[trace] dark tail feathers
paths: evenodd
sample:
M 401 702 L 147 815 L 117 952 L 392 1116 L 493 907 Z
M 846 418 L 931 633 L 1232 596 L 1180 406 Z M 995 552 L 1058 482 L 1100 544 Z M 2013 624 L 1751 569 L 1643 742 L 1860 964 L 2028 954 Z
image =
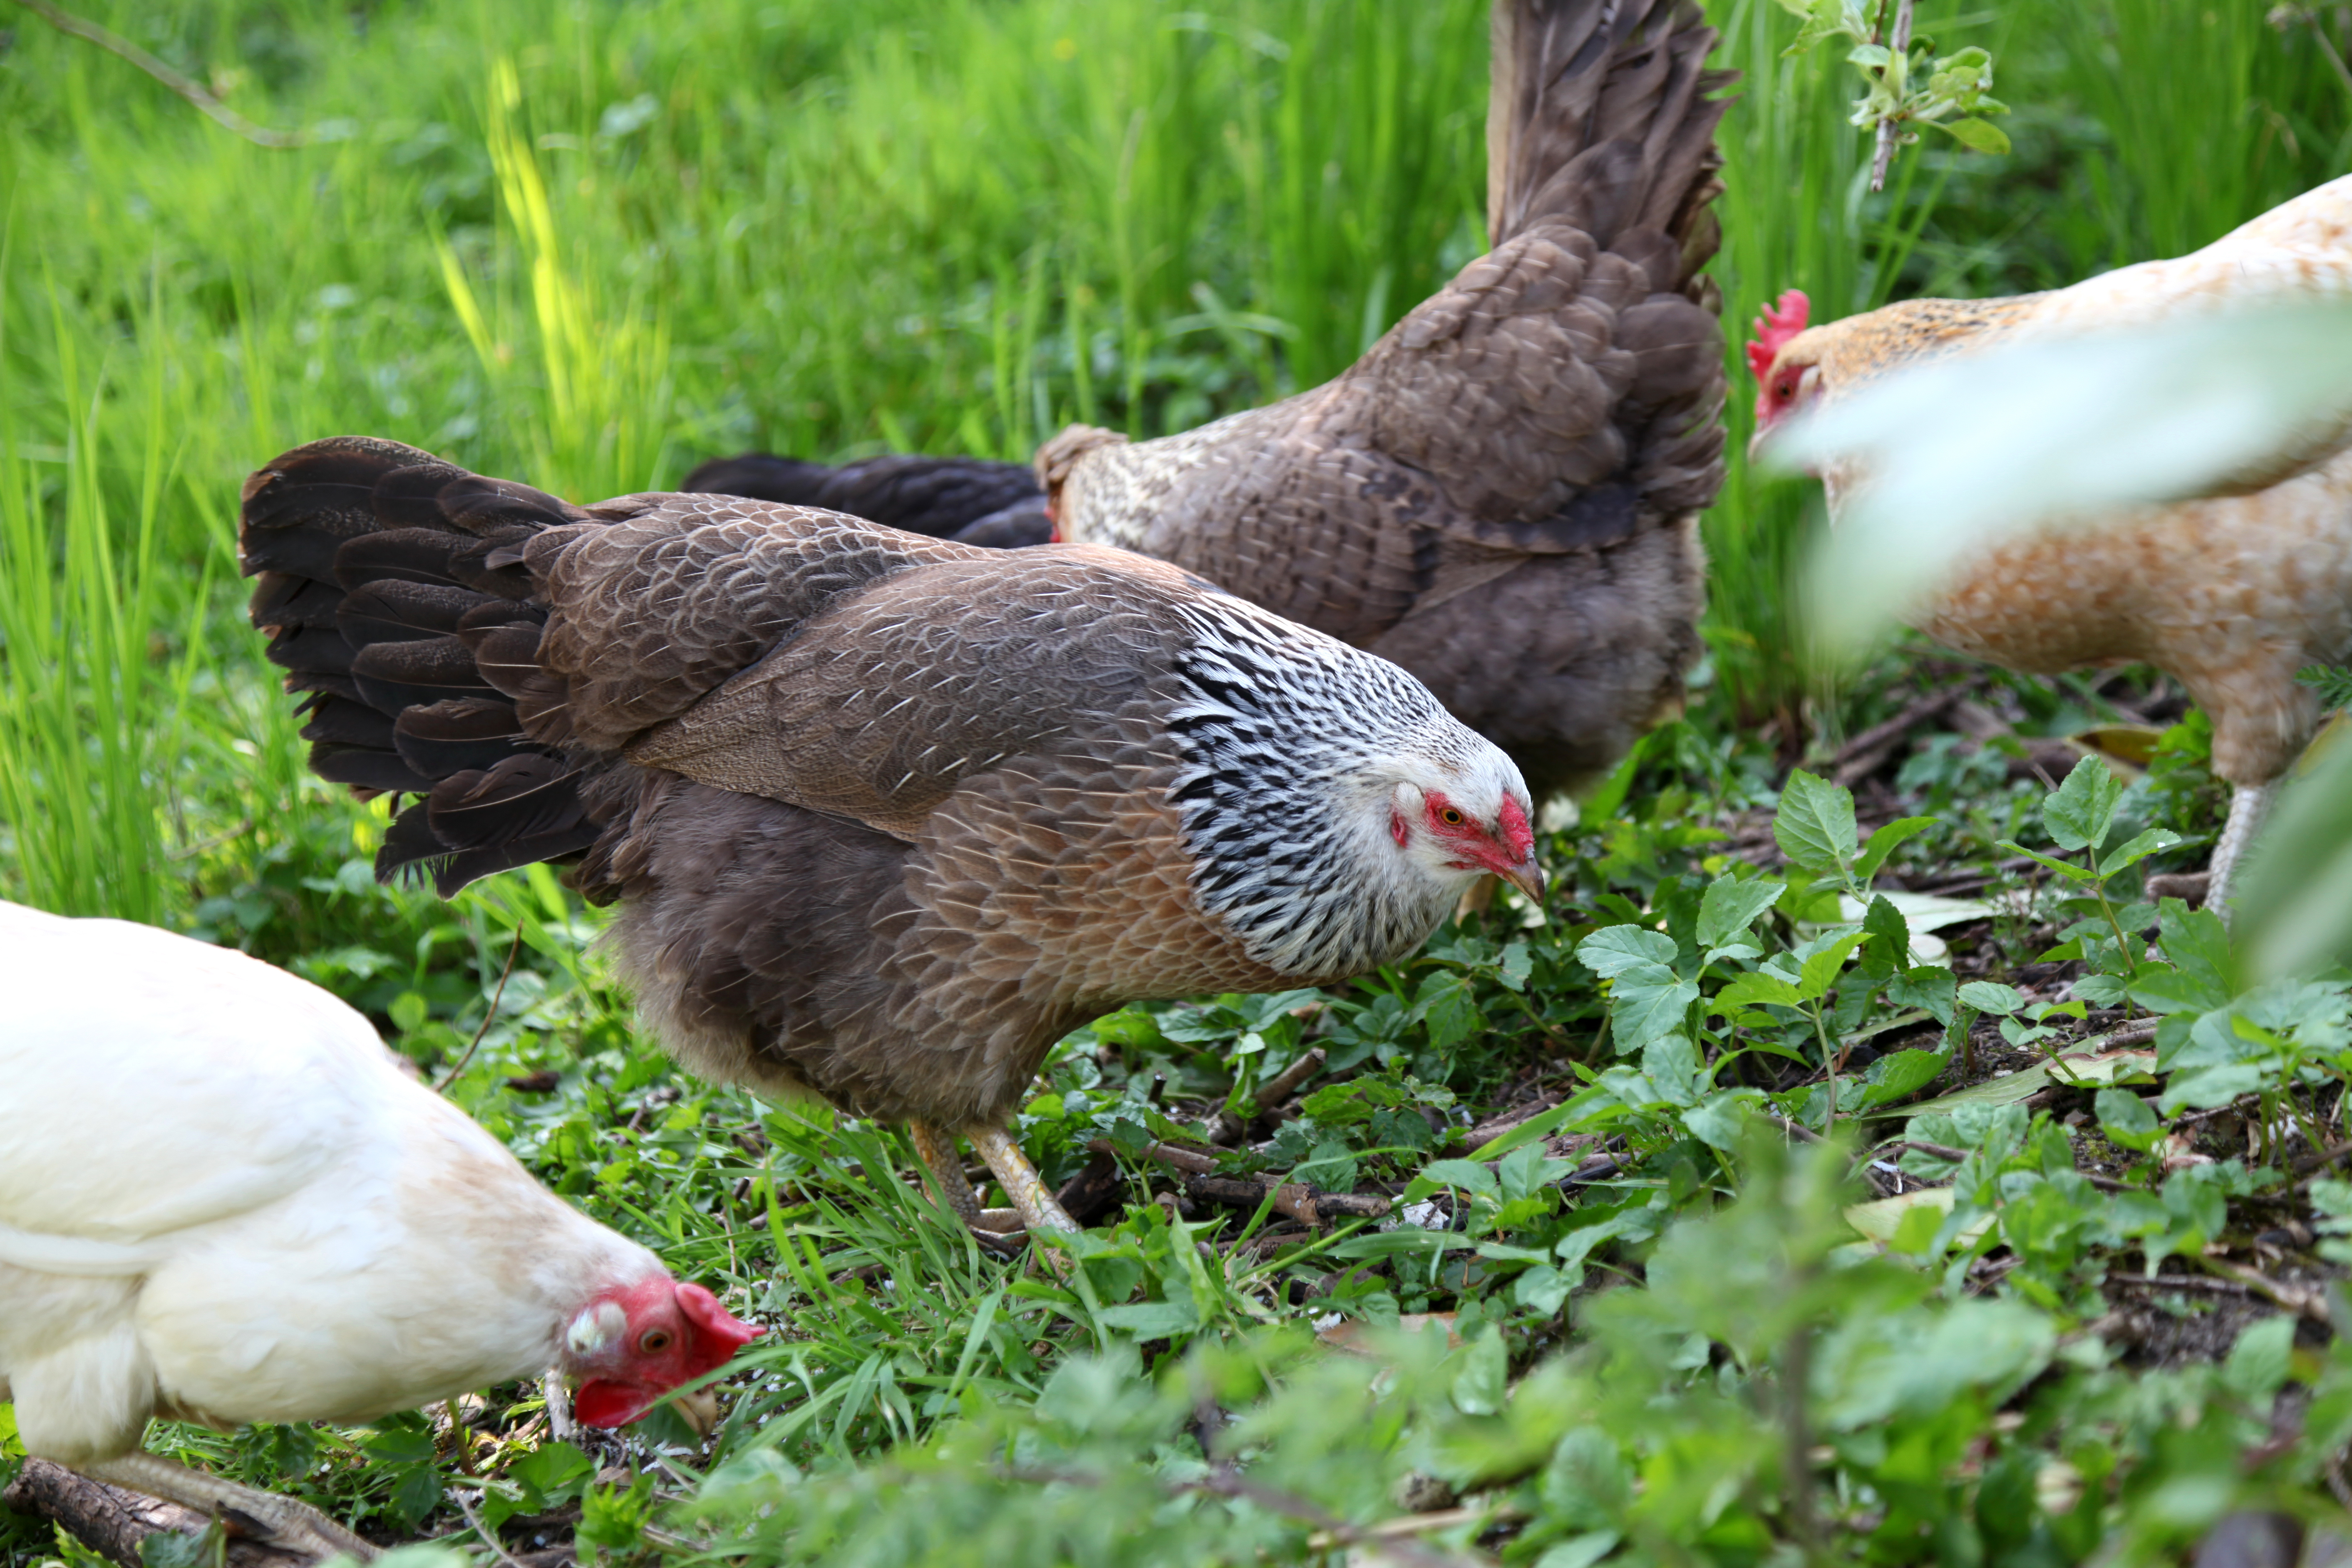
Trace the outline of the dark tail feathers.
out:
M 521 484 L 478 477 L 416 448 L 366 437 L 322 439 L 285 454 L 251 476 L 244 489 L 240 539 L 245 573 L 260 576 L 251 605 L 252 622 L 270 637 L 268 658 L 286 670 L 286 689 L 300 694 L 313 772 L 359 793 L 419 795 L 396 816 L 376 858 L 379 879 L 425 873 L 445 896 L 491 872 L 582 853 L 599 835 L 582 801 L 583 771 L 560 752 L 560 698 L 530 658 L 546 617 L 520 561 L 520 545 L 545 528 L 595 521 L 557 499 Z
M 1621 233 L 1651 228 L 1668 236 L 1682 256 L 1674 287 L 1683 289 L 1719 245 L 1719 229 L 1706 205 L 1720 190 L 1714 132 L 1729 103 L 1712 95 L 1736 79 L 1736 73 L 1703 68 L 1717 37 L 1693 0 L 1496 0 L 1492 19 L 1488 227 L 1492 246 L 1542 220 L 1563 220 L 1612 249 Z

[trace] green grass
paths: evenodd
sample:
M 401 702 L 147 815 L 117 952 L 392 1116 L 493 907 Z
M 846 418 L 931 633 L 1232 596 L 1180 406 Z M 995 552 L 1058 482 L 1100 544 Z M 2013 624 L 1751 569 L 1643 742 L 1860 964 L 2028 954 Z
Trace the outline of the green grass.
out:
M 984 1258 L 921 1200 L 898 1135 L 694 1083 L 649 1048 L 589 947 L 598 922 L 544 872 L 496 879 L 448 904 L 368 876 L 383 816 L 309 777 L 288 705 L 244 620 L 232 539 L 236 484 L 270 454 L 339 431 L 386 435 L 583 500 L 672 482 L 699 458 L 754 447 L 827 458 L 898 447 L 1019 457 L 1068 418 L 1160 434 L 1319 382 L 1480 247 L 1486 26 L 1481 5 L 1268 0 L 1198 12 L 1144 3 L 416 0 L 361 9 L 256 3 L 89 11 L 311 146 L 275 153 L 236 141 L 131 68 L 17 13 L 0 82 L 0 897 L 194 930 L 288 964 L 355 1001 L 451 1090 L 555 1187 L 779 1325 L 707 1448 L 666 1416 L 597 1463 L 665 1457 L 668 1496 L 719 1466 L 728 1480 L 647 1538 L 630 1497 L 530 1436 L 530 1389 L 495 1391 L 475 1456 L 514 1481 L 491 1511 L 580 1504 L 605 1549 L 769 1562 L 968 1562 L 974 1541 L 1086 1562 L 1306 1560 L 1305 1502 L 1358 1523 L 1388 1516 L 1407 1472 L 1440 1475 L 1526 1519 L 1446 1549 L 1580 1564 L 1613 1531 L 1631 1558 L 1745 1563 L 1803 1534 L 1777 1391 L 1811 1332 L 1910 1345 L 1942 1321 L 1911 1272 L 1811 1293 L 1835 1220 L 1832 1173 L 1698 1141 L 1654 1107 L 1605 1123 L 1630 1163 L 1622 1184 L 1474 1202 L 1482 1246 L 1382 1257 L 1387 1242 L 1137 1204 L 1066 1277 Z M 1774 0 L 1724 0 L 1725 61 L 1748 73 L 1725 130 L 1723 290 L 1731 353 L 1761 302 L 1796 285 L 1825 317 L 1907 293 L 2028 289 L 2199 244 L 2352 160 L 2352 99 L 2305 31 L 2273 29 L 2255 6 L 1922 5 L 1922 31 L 1996 50 L 2017 153 L 1906 153 L 1884 197 L 1860 193 L 1847 68 L 1824 53 L 1781 58 L 1794 22 Z M 1712 876 L 1769 857 L 1719 836 L 1770 796 L 1776 761 L 1746 727 L 1780 715 L 1780 742 L 1890 712 L 1925 675 L 1893 658 L 1837 702 L 1809 688 L 1789 589 L 1811 498 L 1735 463 L 1710 518 L 1712 686 L 1646 752 L 1621 805 L 1554 848 L 1591 908 L 1548 931 L 1451 931 L 1415 963 L 1328 999 L 1335 1088 L 1271 1159 L 1314 1173 L 1410 1178 L 1489 1107 L 1652 1062 L 1595 1043 L 1612 1003 L 1569 950 L 1600 923 L 1676 910 Z M 1975 1563 L 2179 1551 L 2224 1500 L 2315 1500 L 2318 1438 L 2248 1479 L 2200 1465 L 2252 1447 L 2267 1364 L 2215 1372 L 2243 1311 L 2156 1371 L 2069 1352 L 2016 1390 L 1988 1363 L 1932 1406 L 1884 1412 L 1823 1373 L 1825 1554 L 1916 1555 Z M 1235 1005 L 1125 1014 L 1063 1047 L 1022 1134 L 1058 1178 L 1106 1131 L 1203 1115 L 1302 1043 L 1295 1018 Z M 456 1527 L 440 1490 L 463 1482 L 446 1432 L 397 1420 L 361 1433 L 159 1431 L 158 1441 L 313 1492 L 393 1536 Z M 2036 822 L 2034 793 L 1954 753 L 1922 753 L 1904 801 L 1942 819 L 1897 861 L 1916 877 L 1988 863 Z M 1714 1245 L 1768 1255 L 1757 1292 L 1812 1302 L 1802 1321 L 1735 1321 L 1654 1267 L 1664 1226 L 1723 1209 Z M 1307 1321 L 1453 1311 L 1463 1352 L 1417 1340 L 1388 1382 L 1307 1348 Z M 2118 1247 L 2101 1243 L 2042 1300 L 1954 1256 L 1949 1297 L 2019 1305 L 2078 1336 Z M 2029 731 L 2063 732 L 2099 710 L 2081 688 L 1999 681 L 1983 695 Z M 2206 800 L 2188 733 L 2128 809 L 2193 832 Z M 1227 1497 L 1186 1429 L 1220 1402 L 1272 1500 Z M 2056 936 L 2020 919 L 1971 941 L 1967 973 L 2014 975 Z M 2016 1501 L 2061 1462 L 2100 1494 L 2087 1513 Z M 2323 1426 L 2340 1373 L 2315 1342 L 2290 1365 Z M 0 1518 L 10 1561 L 53 1555 L 47 1535 Z M 1615 1227 L 1583 1266 L 1558 1249 L 1591 1225 Z M 1730 437 L 1745 443 L 1750 388 L 1736 372 Z M 1767 949 L 1810 940 L 1775 915 Z

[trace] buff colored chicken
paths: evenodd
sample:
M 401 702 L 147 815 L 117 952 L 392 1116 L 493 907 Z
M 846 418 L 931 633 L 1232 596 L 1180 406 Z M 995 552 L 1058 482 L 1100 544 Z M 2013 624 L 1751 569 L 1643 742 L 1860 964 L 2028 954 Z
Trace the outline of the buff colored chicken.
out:
M 1959 650 L 2016 670 L 2048 674 L 2087 664 L 2147 661 L 2180 682 L 2214 721 L 2213 770 L 2234 787 L 2230 814 L 2210 865 L 2206 902 L 2221 909 L 2237 863 L 2319 717 L 2315 695 L 2294 680 L 2298 668 L 2352 654 L 2352 430 L 2336 408 L 2315 415 L 2248 466 L 2192 498 L 2120 510 L 2077 528 L 2018 532 L 1983 548 L 1910 619 L 1920 629 Z M 1806 297 L 1792 289 L 1759 321 L 1747 356 L 1758 377 L 1757 452 L 1791 414 L 1832 403 L 1911 364 L 1992 346 L 2130 329 L 2179 317 L 2352 296 L 2352 176 L 2318 187 L 2187 257 L 2124 268 L 2063 290 L 1984 300 L 1914 300 L 1808 329 Z M 1862 478 L 1843 461 L 1820 469 L 1833 518 Z

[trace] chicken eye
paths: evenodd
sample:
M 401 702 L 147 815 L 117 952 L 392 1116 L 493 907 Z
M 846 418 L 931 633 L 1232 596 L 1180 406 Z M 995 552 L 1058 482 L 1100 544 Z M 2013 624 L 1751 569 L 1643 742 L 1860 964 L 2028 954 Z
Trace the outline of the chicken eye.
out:
M 1448 806 L 1443 809 L 1439 814 L 1441 822 L 1448 826 L 1458 826 L 1463 825 L 1465 819 L 1463 814 L 1458 809 Z
M 656 1354 L 667 1350 L 672 1342 L 672 1336 L 667 1330 L 655 1329 L 644 1333 L 639 1342 L 639 1349 L 642 1353 Z

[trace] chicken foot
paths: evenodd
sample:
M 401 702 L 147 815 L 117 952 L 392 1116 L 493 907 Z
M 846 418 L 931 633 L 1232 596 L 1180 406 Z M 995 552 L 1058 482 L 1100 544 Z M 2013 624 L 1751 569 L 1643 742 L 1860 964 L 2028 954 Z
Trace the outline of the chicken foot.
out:
M 2255 785 L 2234 785 L 2224 826 L 2210 858 L 2203 907 L 2215 912 L 2226 924 L 2231 917 L 2226 902 L 2237 866 L 2263 824 L 2279 788 L 2277 779 Z
M 933 1186 L 942 1199 L 984 1242 L 1019 1235 L 1025 1223 L 1019 1211 L 1009 1208 L 983 1208 L 966 1177 L 958 1151 L 959 1139 L 927 1122 L 908 1121 L 908 1131 Z
M 378 1556 L 378 1549 L 338 1524 L 315 1509 L 298 1500 L 224 1479 L 152 1453 L 134 1452 L 114 1458 L 70 1467 L 89 1479 L 174 1502 L 207 1514 L 226 1512 L 259 1527 L 268 1544 L 312 1552 L 321 1558 L 345 1554 L 364 1563 Z
M 1007 1129 L 975 1124 L 966 1129 L 964 1134 L 995 1174 L 1027 1229 L 1033 1233 L 1050 1231 L 1075 1234 L 1082 1229 L 1060 1205 Z

